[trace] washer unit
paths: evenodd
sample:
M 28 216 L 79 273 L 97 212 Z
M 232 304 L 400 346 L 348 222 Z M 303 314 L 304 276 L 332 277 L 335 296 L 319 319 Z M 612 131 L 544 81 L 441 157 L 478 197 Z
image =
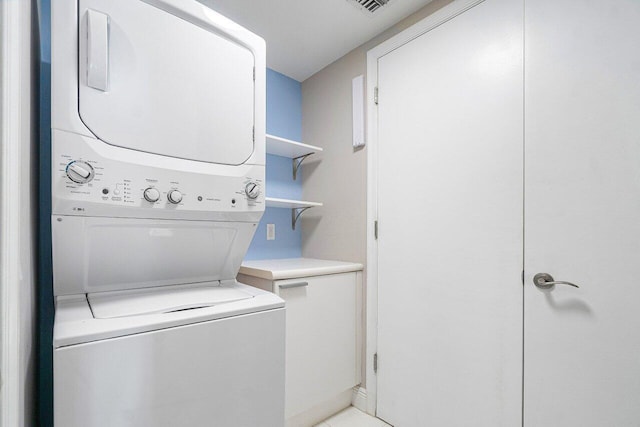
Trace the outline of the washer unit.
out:
M 281 426 L 284 422 L 284 301 L 272 294 L 237 283 L 234 279 L 264 210 L 265 144 L 265 45 L 262 39 L 193 0 L 80 0 L 52 2 L 52 225 L 54 290 L 56 305 L 54 332 L 54 406 L 56 427 L 185 426 Z

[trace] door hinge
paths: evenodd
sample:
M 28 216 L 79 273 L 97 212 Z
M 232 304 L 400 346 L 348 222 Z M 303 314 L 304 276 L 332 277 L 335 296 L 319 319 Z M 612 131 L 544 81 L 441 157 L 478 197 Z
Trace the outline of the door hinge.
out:
M 378 356 L 376 352 L 373 356 L 373 367 L 374 373 L 377 373 L 378 367 Z
M 374 89 L 374 102 L 377 106 L 378 104 L 378 89 L 377 85 Z
M 377 241 L 378 237 L 378 221 L 376 221 L 378 220 L 374 221 L 374 236 Z

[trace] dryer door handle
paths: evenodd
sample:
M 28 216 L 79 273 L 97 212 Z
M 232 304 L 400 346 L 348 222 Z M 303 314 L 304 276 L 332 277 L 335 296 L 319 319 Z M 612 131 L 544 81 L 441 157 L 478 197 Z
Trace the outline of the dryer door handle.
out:
M 109 52 L 109 16 L 101 12 L 89 9 L 87 13 L 87 85 L 98 90 L 107 92 L 108 86 Z

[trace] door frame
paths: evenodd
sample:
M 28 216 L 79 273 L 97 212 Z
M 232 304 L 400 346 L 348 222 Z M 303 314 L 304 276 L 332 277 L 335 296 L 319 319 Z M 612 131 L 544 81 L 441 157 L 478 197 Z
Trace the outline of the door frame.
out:
M 377 409 L 377 378 L 374 369 L 374 357 L 377 352 L 378 302 L 378 247 L 375 235 L 378 215 L 378 173 L 377 169 L 378 159 L 378 119 L 375 95 L 378 79 L 378 60 L 387 54 L 391 52 L 450 20 L 484 1 L 485 0 L 456 0 L 403 31 L 378 45 L 367 52 L 366 80 L 367 132 L 368 137 L 367 164 L 367 253 L 366 259 L 367 267 L 366 292 L 366 348 L 365 352 L 366 406 L 366 412 L 375 416 Z
M 25 384 L 25 368 L 23 360 L 32 339 L 23 332 L 22 322 L 25 316 L 25 305 L 23 299 L 26 291 L 21 289 L 24 275 L 28 276 L 28 272 L 22 271 L 21 258 L 22 218 L 26 213 L 19 196 L 24 189 L 20 182 L 25 161 L 22 146 L 30 143 L 30 93 L 24 89 L 30 84 L 31 74 L 23 68 L 31 62 L 30 52 L 31 13 L 34 13 L 30 2 L 2 1 L 0 5 L 0 29 L 2 33 L 0 47 L 0 126 L 0 427 L 26 425 L 25 412 L 31 407 L 24 393 L 31 393 L 30 384 Z

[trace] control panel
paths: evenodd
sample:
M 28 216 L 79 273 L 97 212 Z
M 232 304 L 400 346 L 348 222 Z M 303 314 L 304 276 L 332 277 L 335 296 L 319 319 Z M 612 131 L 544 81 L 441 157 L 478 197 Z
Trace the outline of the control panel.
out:
M 242 212 L 259 214 L 247 216 L 247 220 L 259 219 L 264 208 L 264 165 L 219 166 L 215 167 L 242 169 L 243 174 L 215 173 L 214 166 L 211 173 L 197 161 L 198 171 L 171 169 L 110 159 L 90 149 L 90 145 L 66 142 L 54 144 L 53 157 L 53 214 L 66 215 L 121 216 L 132 217 L 202 219 L 221 220 L 235 218 Z M 72 138 L 87 138 L 74 134 Z

